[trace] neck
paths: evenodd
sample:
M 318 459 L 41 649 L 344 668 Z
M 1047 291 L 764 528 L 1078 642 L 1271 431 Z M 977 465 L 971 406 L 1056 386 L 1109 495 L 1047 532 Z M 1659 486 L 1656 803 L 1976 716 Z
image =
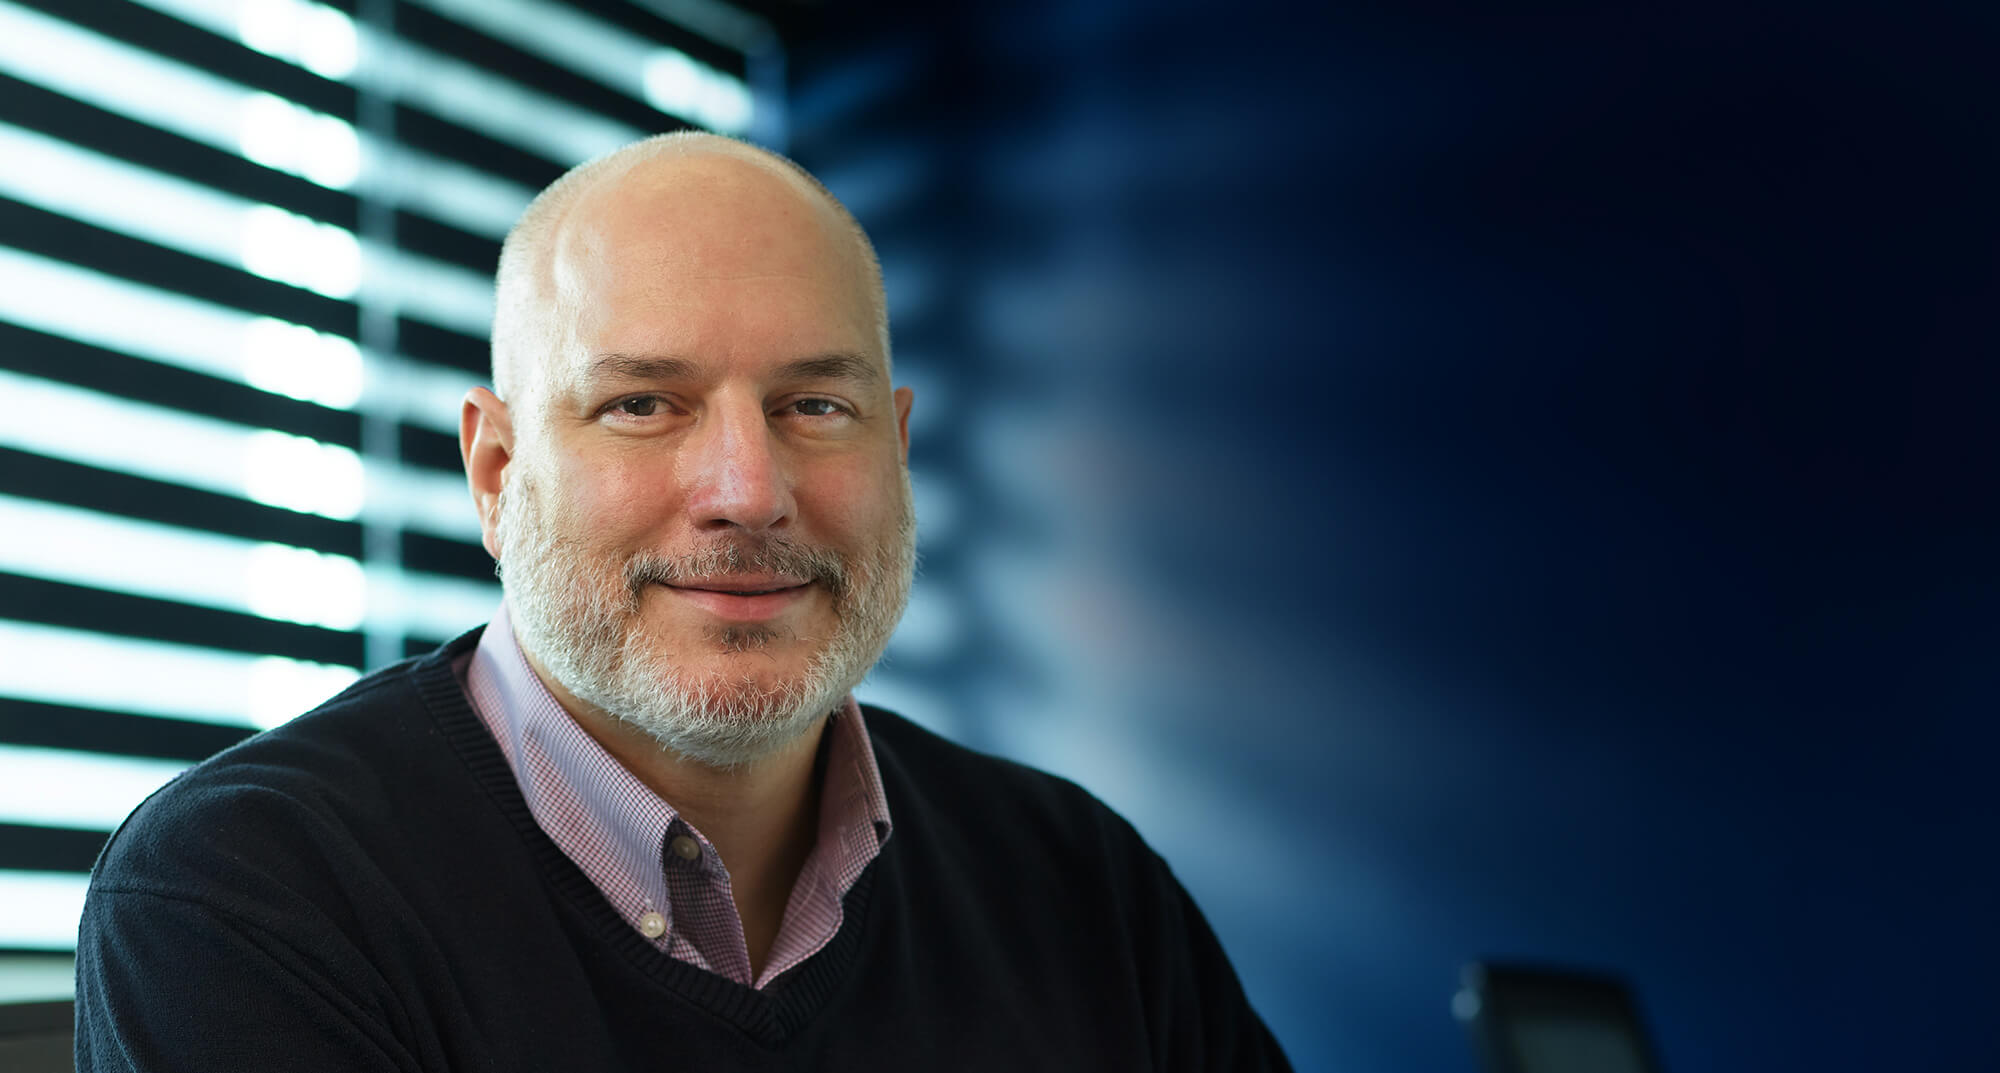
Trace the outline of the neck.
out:
M 530 655 L 531 666 L 577 723 L 630 772 L 665 801 L 714 846 L 729 874 L 732 893 L 742 922 L 753 973 L 760 973 L 779 929 L 792 887 L 817 838 L 820 788 L 816 759 L 826 725 L 825 719 L 792 742 L 746 766 L 723 770 L 673 754 L 643 731 L 571 695 Z

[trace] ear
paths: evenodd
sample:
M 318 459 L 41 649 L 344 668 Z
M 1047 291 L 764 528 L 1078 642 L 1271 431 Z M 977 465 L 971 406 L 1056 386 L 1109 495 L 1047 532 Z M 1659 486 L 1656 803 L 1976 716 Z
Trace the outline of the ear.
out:
M 896 388 L 893 394 L 894 405 L 897 417 L 897 427 L 902 459 L 907 464 L 909 445 L 909 418 L 913 402 L 913 390 L 907 386 Z
M 502 551 L 498 537 L 499 503 L 503 473 L 513 454 L 513 431 L 508 406 L 487 388 L 477 387 L 469 391 L 462 404 L 460 430 L 461 453 L 475 507 L 480 519 L 483 546 L 498 561 Z

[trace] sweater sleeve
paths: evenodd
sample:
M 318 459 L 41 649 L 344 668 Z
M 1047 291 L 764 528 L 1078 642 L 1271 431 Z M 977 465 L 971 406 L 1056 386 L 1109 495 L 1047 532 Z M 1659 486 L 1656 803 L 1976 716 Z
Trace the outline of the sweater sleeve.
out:
M 361 986 L 269 931 L 197 902 L 149 892 L 93 890 L 80 929 L 77 963 L 75 1068 L 81 1073 L 241 1070 L 385 1072 L 417 1068 L 380 1013 L 356 996 Z

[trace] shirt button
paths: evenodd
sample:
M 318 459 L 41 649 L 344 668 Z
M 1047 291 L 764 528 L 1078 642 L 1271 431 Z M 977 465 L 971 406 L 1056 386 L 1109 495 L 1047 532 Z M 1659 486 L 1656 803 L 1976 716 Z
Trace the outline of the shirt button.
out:
M 663 935 L 666 929 L 666 923 L 663 915 L 655 911 L 648 911 L 639 918 L 638 925 L 639 929 L 644 936 L 650 939 L 656 939 Z
M 686 835 L 680 835 L 671 840 L 670 847 L 675 854 L 686 861 L 693 861 L 701 855 L 701 847 L 695 839 Z

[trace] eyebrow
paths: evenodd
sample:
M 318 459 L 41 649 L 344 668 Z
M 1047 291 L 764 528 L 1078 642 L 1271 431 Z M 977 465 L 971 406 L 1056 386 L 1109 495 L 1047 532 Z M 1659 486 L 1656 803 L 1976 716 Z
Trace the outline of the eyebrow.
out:
M 883 374 L 877 363 L 862 356 L 850 354 L 829 354 L 790 362 L 780 369 L 779 378 L 787 380 L 811 380 L 838 379 L 847 380 L 865 386 L 873 386 L 880 383 Z
M 591 362 L 586 375 L 593 381 L 609 379 L 646 381 L 699 379 L 702 365 L 690 359 L 667 356 L 638 356 L 613 353 L 599 356 Z M 776 379 L 788 382 L 833 379 L 845 380 L 865 386 L 873 386 L 881 382 L 883 374 L 877 363 L 859 354 L 834 353 L 794 360 L 777 369 Z
M 594 381 L 608 379 L 641 380 L 659 380 L 692 379 L 698 374 L 698 365 L 689 359 L 670 357 L 642 357 L 619 354 L 606 354 L 593 359 L 587 371 L 588 379 Z

